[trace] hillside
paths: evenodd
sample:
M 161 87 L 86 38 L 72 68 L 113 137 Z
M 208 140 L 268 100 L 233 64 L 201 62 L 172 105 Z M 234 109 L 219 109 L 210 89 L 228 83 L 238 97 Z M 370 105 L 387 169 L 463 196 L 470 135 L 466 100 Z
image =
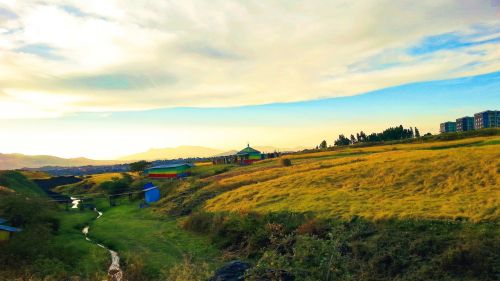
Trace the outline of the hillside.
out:
M 205 178 L 191 179 L 169 191 L 162 204 L 164 209 L 174 213 L 201 208 L 210 212 L 230 211 L 241 212 L 255 211 L 263 213 L 282 211 L 314 213 L 322 217 L 337 217 L 348 218 L 354 216 L 360 216 L 370 219 L 399 218 L 453 219 L 461 217 L 476 221 L 500 218 L 500 211 L 497 207 L 500 203 L 500 135 L 499 136 L 474 137 L 450 141 L 439 140 L 430 142 L 362 147 L 350 147 L 328 151 L 303 154 L 299 153 L 284 156 L 292 160 L 292 166 L 284 167 L 279 164 L 279 160 L 265 160 L 251 166 L 231 168 L 228 172 Z
M 78 177 L 82 179 L 82 181 L 70 184 L 57 186 L 53 189 L 55 192 L 71 194 L 78 193 L 78 194 L 87 193 L 96 193 L 103 192 L 99 187 L 100 184 L 107 181 L 111 181 L 115 179 L 119 179 L 123 178 L 123 173 L 104 173 L 102 174 L 96 174 Z M 126 173 L 134 177 L 138 176 L 134 173 Z
M 0 171 L 0 185 L 14 191 L 19 194 L 30 196 L 46 196 L 46 193 L 32 181 L 29 179 L 30 175 L 24 172 L 16 171 Z
M 444 147 L 442 143 L 404 145 L 340 150 L 331 152 L 305 154 L 287 156 L 294 164 L 290 167 L 280 167 L 275 163 L 257 165 L 251 169 L 230 173 L 220 178 L 214 178 L 212 184 L 204 189 L 233 189 L 207 201 L 205 209 L 209 211 L 253 211 L 266 212 L 273 211 L 314 212 L 324 217 L 341 217 L 348 218 L 355 215 L 373 219 L 396 217 L 403 218 L 424 218 L 431 219 L 464 217 L 474 220 L 495 219 L 500 217 L 500 161 L 500 136 L 449 142 Z
M 53 156 L 45 155 L 36 155 L 12 154 L 4 154 L 0 153 L 0 170 L 14 169 L 29 168 L 37 168 L 47 166 L 56 166 L 69 167 L 74 166 L 97 165 L 103 165 L 114 164 L 119 161 L 105 160 L 94 160 L 86 158 L 62 158 Z

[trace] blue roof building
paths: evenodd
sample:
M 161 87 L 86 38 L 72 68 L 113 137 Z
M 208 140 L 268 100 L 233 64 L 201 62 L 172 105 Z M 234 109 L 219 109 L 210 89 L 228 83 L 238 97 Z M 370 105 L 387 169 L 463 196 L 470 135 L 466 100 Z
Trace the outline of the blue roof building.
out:
M 158 188 L 151 183 L 148 183 L 144 185 L 143 190 L 145 194 L 145 203 L 148 204 L 159 201 L 160 197 L 160 192 Z
M 5 219 L 0 218 L 0 242 L 9 240 L 13 232 L 20 232 L 21 230 L 20 228 L 12 227 L 13 226 L 4 225 L 3 223 L 7 222 L 6 221 Z

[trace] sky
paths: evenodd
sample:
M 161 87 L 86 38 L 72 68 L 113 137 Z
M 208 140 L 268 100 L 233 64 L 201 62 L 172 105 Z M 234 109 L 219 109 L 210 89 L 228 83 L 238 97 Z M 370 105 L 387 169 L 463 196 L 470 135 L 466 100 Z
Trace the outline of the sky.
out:
M 48 154 L 64 157 L 88 157 L 96 159 L 111 159 L 157 147 L 173 147 L 181 145 L 201 145 L 223 149 L 237 149 L 249 142 L 257 146 L 312 147 L 324 139 L 331 143 L 339 133 L 349 134 L 361 130 L 370 132 L 401 124 L 436 133 L 441 122 L 488 109 L 500 109 L 500 1 L 342 1 L 188 1 L 112 1 L 98 0 L 76 1 L 25 1 L 0 0 L 0 153 Z

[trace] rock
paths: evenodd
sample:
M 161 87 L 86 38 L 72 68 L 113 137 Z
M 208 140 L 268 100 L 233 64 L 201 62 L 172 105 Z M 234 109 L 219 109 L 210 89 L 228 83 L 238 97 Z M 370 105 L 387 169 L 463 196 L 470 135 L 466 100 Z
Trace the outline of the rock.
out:
M 228 263 L 222 267 L 218 269 L 213 277 L 208 280 L 211 281 L 243 281 L 244 279 L 245 271 L 250 268 L 250 264 L 249 264 L 245 262 L 237 261 L 233 261 Z

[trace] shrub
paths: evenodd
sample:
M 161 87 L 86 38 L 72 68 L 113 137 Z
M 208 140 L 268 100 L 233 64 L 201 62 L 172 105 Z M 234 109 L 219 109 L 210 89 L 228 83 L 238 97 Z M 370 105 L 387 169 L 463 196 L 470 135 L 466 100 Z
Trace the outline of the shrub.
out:
M 203 233 L 208 234 L 211 230 L 211 228 L 214 216 L 213 214 L 204 212 L 196 212 L 198 213 L 194 213 L 187 217 L 187 219 L 182 222 L 182 226 L 184 229 L 199 233 Z
M 320 220 L 313 218 L 304 223 L 297 228 L 297 234 L 302 235 L 312 235 L 316 236 L 325 237 L 327 233 L 328 229 L 328 227 L 324 220 Z
M 167 281 L 203 281 L 207 280 L 211 277 L 213 273 L 209 269 L 207 263 L 197 263 L 193 261 L 190 257 L 185 256 L 182 263 L 177 264 L 168 271 L 162 273 Z
M 124 271 L 124 277 L 128 280 L 141 281 L 145 281 L 149 280 L 148 273 L 146 272 L 144 259 L 140 255 L 134 254 L 126 257 Z
M 256 266 L 248 272 L 247 280 L 284 280 L 292 275 L 297 280 L 454 280 L 462 276 L 466 280 L 494 280 L 498 271 L 499 249 L 498 227 L 494 224 L 447 221 L 391 220 L 369 221 L 360 217 L 354 217 L 349 221 L 334 219 L 324 219 L 312 218 L 308 215 L 288 212 L 280 212 L 261 215 L 254 213 L 194 213 L 184 223 L 184 228 L 207 234 L 215 245 L 226 251 L 256 260 Z
M 52 258 L 38 258 L 33 265 L 34 270 L 38 276 L 44 280 L 63 280 L 67 275 L 66 265 L 58 259 Z
M 286 166 L 291 166 L 292 164 L 291 160 L 288 158 L 281 158 L 280 161 L 280 165 L 283 166 L 288 167 Z

